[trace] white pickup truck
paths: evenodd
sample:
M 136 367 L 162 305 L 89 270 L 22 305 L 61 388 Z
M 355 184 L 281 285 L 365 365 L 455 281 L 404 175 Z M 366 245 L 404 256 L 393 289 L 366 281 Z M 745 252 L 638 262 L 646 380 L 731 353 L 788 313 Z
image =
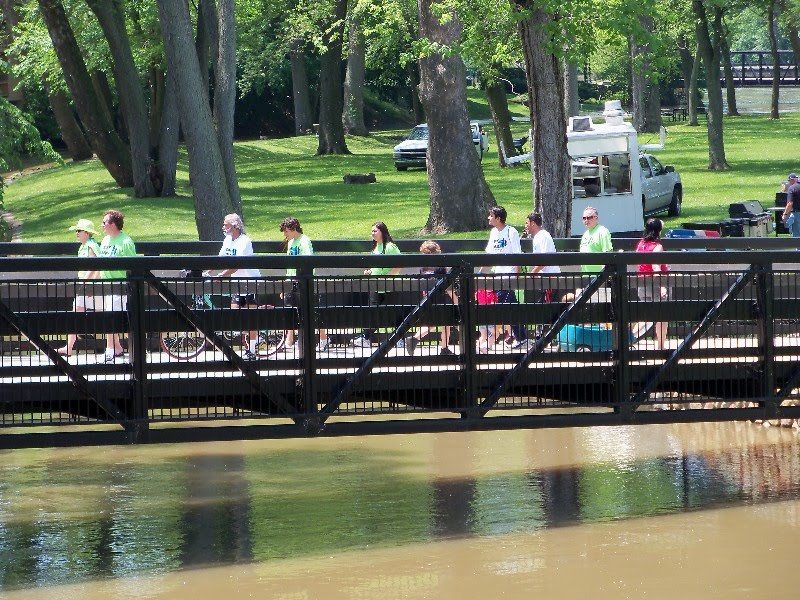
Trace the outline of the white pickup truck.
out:
M 408 137 L 393 149 L 393 158 L 397 171 L 404 171 L 411 167 L 426 167 L 426 158 L 428 145 L 429 133 L 427 124 L 419 124 L 412 129 Z M 480 160 L 482 160 L 483 155 L 489 148 L 488 137 L 485 131 L 477 121 L 470 121 L 473 142 Z

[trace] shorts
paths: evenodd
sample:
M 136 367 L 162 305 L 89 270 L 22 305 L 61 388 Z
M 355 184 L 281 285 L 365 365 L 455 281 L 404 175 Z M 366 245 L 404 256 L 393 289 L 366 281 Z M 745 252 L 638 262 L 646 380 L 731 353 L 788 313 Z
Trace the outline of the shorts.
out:
M 239 306 L 253 305 L 257 305 L 256 295 L 252 293 L 247 294 L 236 294 L 231 296 L 231 305 L 235 304 Z
M 80 294 L 75 296 L 73 306 L 73 310 L 77 310 L 79 308 L 85 310 L 95 310 L 95 303 L 94 296 L 89 294 Z
M 127 296 L 117 295 L 104 295 L 103 300 L 102 311 L 125 311 L 127 308 Z
M 670 295 L 670 290 L 666 287 L 666 297 L 662 297 L 660 289 L 665 286 L 660 286 L 653 283 L 652 285 L 638 286 L 637 290 L 639 301 L 656 302 L 669 299 Z

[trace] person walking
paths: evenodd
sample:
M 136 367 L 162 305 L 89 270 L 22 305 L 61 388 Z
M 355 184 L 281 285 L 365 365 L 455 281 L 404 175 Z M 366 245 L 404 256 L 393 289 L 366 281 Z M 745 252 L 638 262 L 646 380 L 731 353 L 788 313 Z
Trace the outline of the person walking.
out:
M 287 217 L 280 223 L 280 230 L 283 234 L 286 244 L 286 254 L 292 256 L 304 256 L 313 255 L 313 245 L 311 240 L 303 231 L 299 220 L 293 217 Z M 319 342 L 316 348 L 317 353 L 329 350 L 329 340 L 325 329 L 319 328 Z M 286 343 L 284 347 L 287 351 L 297 351 L 297 344 L 294 330 L 288 329 L 286 335 Z M 297 307 L 298 301 L 295 282 L 292 292 L 284 299 L 287 305 Z M 286 273 L 287 277 L 296 277 L 297 273 L 296 269 L 290 267 Z
M 532 211 L 526 219 L 525 228 L 526 233 L 532 237 L 532 254 L 543 254 L 556 253 L 556 249 L 551 235 L 543 227 L 543 220 L 541 214 Z M 547 275 L 560 274 L 560 267 L 556 265 L 537 265 L 529 268 L 528 273 Z M 553 292 L 552 288 L 547 287 L 542 290 L 541 299 L 541 303 L 551 303 Z
M 599 215 L 597 209 L 593 207 L 586 207 L 583 212 L 582 219 L 586 230 L 583 234 L 580 241 L 580 252 L 584 253 L 605 252 L 609 252 L 613 251 L 613 246 L 610 233 L 607 228 L 599 224 Z M 598 273 L 603 270 L 603 265 L 587 265 L 581 265 L 582 273 Z
M 434 330 L 428 326 L 422 326 L 412 335 L 405 338 L 405 348 L 408 355 L 413 355 L 417 346 L 422 339 Z M 441 327 L 440 348 L 439 355 L 451 355 L 455 354 L 449 349 L 450 327 L 446 325 Z M 433 300 L 437 304 L 441 304 L 452 305 L 457 303 L 452 286 L 437 295 Z M 437 242 L 430 240 L 426 240 L 421 244 L 420 251 L 423 254 L 441 254 L 441 248 Z M 419 270 L 421 274 L 433 278 L 443 276 L 447 274 L 447 267 L 423 267 Z M 423 291 L 423 297 L 428 293 Z
M 122 231 L 124 224 L 124 215 L 118 210 L 108 210 L 103 217 L 102 224 L 105 235 L 99 247 L 99 256 L 106 257 L 136 256 L 135 245 L 131 238 Z M 107 343 L 104 358 L 104 362 L 112 362 L 117 358 L 122 356 L 124 351 L 118 333 L 106 334 Z M 103 311 L 124 311 L 127 307 L 127 295 L 112 292 L 103 297 Z M 124 280 L 127 275 L 125 270 L 102 270 L 99 277 L 105 281 L 115 281 Z
M 393 240 L 385 223 L 376 221 L 371 228 L 372 242 L 372 254 L 381 255 L 397 255 L 402 254 Z M 370 348 L 372 341 L 372 336 L 375 332 L 375 328 L 364 328 L 362 333 L 351 340 L 351 344 L 355 347 Z M 373 276 L 382 276 L 398 274 L 402 268 L 375 267 L 364 270 L 364 275 Z M 370 306 L 378 306 L 386 302 L 387 292 L 370 292 Z
M 522 254 L 519 233 L 515 228 L 506 224 L 507 212 L 503 206 L 495 206 L 489 210 L 488 222 L 491 227 L 490 236 L 485 251 L 489 254 Z M 527 340 L 526 327 L 521 325 L 511 325 L 512 337 L 512 348 L 520 348 L 526 344 Z M 511 275 L 517 275 L 520 271 L 520 266 L 510 266 L 498 265 L 493 268 L 494 274 L 504 276 L 499 284 L 502 288 L 503 280 L 509 280 Z M 497 294 L 497 304 L 517 304 L 518 302 L 514 289 L 498 289 Z M 483 266 L 478 272 L 484 272 Z M 479 347 L 478 351 L 482 352 L 483 348 Z
M 232 213 L 225 216 L 223 221 L 222 230 L 225 236 L 218 256 L 252 256 L 254 253 L 251 239 L 246 235 L 244 223 L 240 216 L 236 213 Z M 231 309 L 242 309 L 255 308 L 257 304 L 256 294 L 249 292 L 249 281 L 239 282 L 238 293 L 231 294 Z M 251 268 L 227 268 L 216 274 L 209 270 L 203 274 L 210 277 L 233 277 L 247 280 L 260 277 L 260 270 Z M 258 331 L 252 330 L 246 333 L 242 333 L 242 344 L 245 348 L 243 356 L 246 360 L 257 360 Z
M 638 278 L 637 289 L 639 300 L 647 302 L 659 302 L 668 299 L 668 289 L 663 278 L 657 275 L 668 273 L 668 265 L 654 263 L 638 264 Z M 663 222 L 656 218 L 647 220 L 642 239 L 637 243 L 636 252 L 646 253 L 663 252 L 663 247 L 660 240 L 660 236 L 663 229 Z M 668 322 L 655 322 L 654 327 L 657 349 L 664 350 Z
M 80 246 L 77 253 L 77 257 L 95 257 L 100 255 L 100 248 L 94 236 L 98 234 L 92 221 L 88 219 L 81 219 L 68 229 L 74 231 Z M 84 312 L 95 309 L 94 295 L 84 286 L 76 287 L 76 293 L 73 304 L 73 312 Z M 67 336 L 66 345 L 57 349 L 57 353 L 64 356 L 72 355 L 74 345 L 77 340 L 77 334 L 72 333 Z M 82 280 L 96 279 L 100 277 L 100 272 L 95 270 L 91 271 L 78 271 L 78 278 Z
M 783 214 L 782 219 L 787 225 L 793 237 L 800 237 L 800 181 L 795 173 L 790 173 L 788 177 L 788 186 L 786 191 L 787 195 L 787 203 Z

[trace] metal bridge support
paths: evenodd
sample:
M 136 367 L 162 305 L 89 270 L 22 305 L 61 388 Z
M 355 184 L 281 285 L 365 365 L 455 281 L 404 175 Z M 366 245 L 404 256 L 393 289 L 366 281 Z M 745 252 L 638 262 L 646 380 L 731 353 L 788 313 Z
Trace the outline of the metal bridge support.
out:
M 630 323 L 629 282 L 628 278 L 627 265 L 615 265 L 615 272 L 612 278 L 612 296 L 611 301 L 615 327 L 614 342 L 614 368 L 613 399 L 615 403 L 614 411 L 623 414 L 629 414 L 636 408 L 631 404 L 630 349 L 629 337 Z
M 759 263 L 754 265 L 757 294 L 756 308 L 757 330 L 758 345 L 762 359 L 760 367 L 760 396 L 771 399 L 760 403 L 771 417 L 776 417 L 781 401 L 775 399 L 776 388 L 774 362 L 775 358 L 774 295 L 774 280 L 772 272 L 773 265 L 769 263 Z
M 145 324 L 145 308 L 144 279 L 141 272 L 132 273 L 128 272 L 128 299 L 127 308 L 129 324 L 128 339 L 128 349 L 132 371 L 132 405 L 128 415 L 132 422 L 125 426 L 132 438 L 131 443 L 143 442 L 147 440 L 149 429 L 147 384 L 148 386 L 146 341 L 147 335 L 147 328 Z
M 476 326 L 476 308 L 473 300 L 475 296 L 474 273 L 474 267 L 464 264 L 458 280 L 458 286 L 459 292 L 458 301 L 460 317 L 459 330 L 459 338 L 464 358 L 463 371 L 463 406 L 474 407 L 478 404 L 478 389 L 476 377 L 476 347 L 474 341 Z M 472 414 L 468 412 L 462 412 L 462 418 L 468 418 Z

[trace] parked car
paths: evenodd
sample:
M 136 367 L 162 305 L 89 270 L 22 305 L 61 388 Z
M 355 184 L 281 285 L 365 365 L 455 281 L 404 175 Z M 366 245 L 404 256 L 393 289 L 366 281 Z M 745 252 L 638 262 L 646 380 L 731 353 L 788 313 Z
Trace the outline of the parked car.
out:
M 407 138 L 393 149 L 393 157 L 395 165 L 398 171 L 404 171 L 411 167 L 426 167 L 426 161 L 429 133 L 427 124 L 419 124 L 413 128 Z M 488 136 L 484 130 L 477 121 L 471 121 L 470 125 L 474 144 L 480 160 L 482 160 L 483 155 L 489 148 Z
M 665 212 L 670 216 L 680 216 L 682 207 L 682 183 L 679 175 L 672 166 L 664 166 L 651 154 L 640 154 L 639 158 L 641 170 L 642 192 L 643 212 L 646 217 Z

